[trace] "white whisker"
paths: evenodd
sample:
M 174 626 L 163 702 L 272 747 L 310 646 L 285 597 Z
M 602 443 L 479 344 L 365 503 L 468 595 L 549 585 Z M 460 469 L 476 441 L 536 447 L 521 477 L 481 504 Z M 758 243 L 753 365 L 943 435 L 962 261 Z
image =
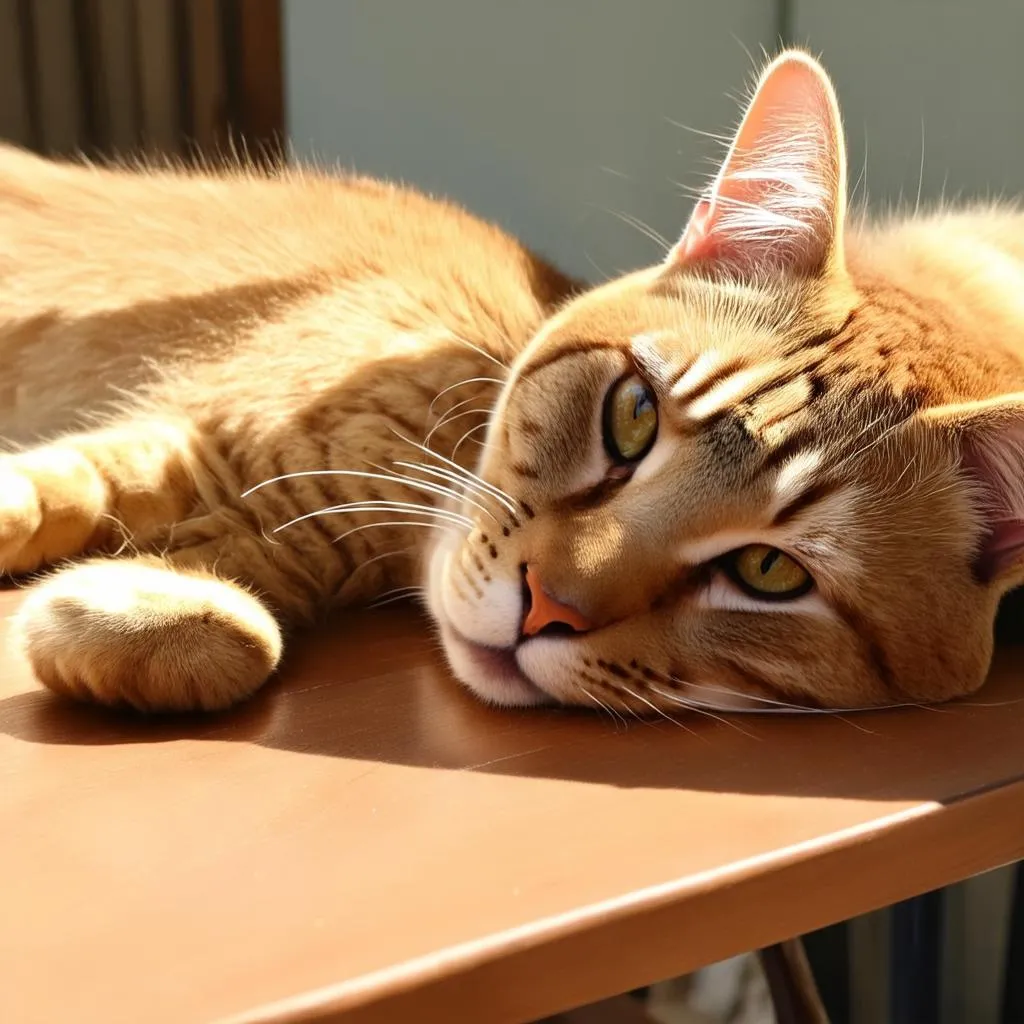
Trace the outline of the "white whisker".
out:
M 506 382 L 498 378 L 490 377 L 474 377 L 459 382 L 445 388 L 437 394 L 428 407 L 428 417 L 433 411 L 434 407 L 441 397 L 451 391 L 472 383 L 486 383 L 502 385 Z
M 586 696 L 611 717 L 617 728 L 620 721 L 624 728 L 628 730 L 628 722 L 611 706 L 603 702 L 592 693 L 580 684 L 576 683 L 577 688 Z
M 444 426 L 460 418 L 474 414 L 485 414 L 489 417 L 492 411 L 490 408 L 475 408 L 463 411 L 450 416 L 446 416 L 440 420 L 428 432 L 424 440 L 424 444 L 429 445 L 430 440 L 435 433 Z
M 399 438 L 430 457 L 439 461 L 467 479 L 474 481 L 502 503 L 512 515 L 517 515 L 516 506 L 512 497 L 505 492 L 483 480 L 478 476 L 447 457 L 404 436 L 393 428 L 388 428 Z
M 449 524 L 445 523 L 427 522 L 411 520 L 374 522 L 360 525 L 338 536 L 332 543 L 338 543 L 350 536 L 363 530 L 373 528 L 400 526 L 405 527 L 419 527 L 439 529 L 451 532 L 454 528 Z
M 378 511 L 399 512 L 404 514 L 424 516 L 445 522 L 470 528 L 474 526 L 472 520 L 459 514 L 426 506 L 384 501 L 364 501 L 332 506 L 312 512 L 308 512 L 276 527 L 272 532 L 276 533 L 303 521 L 328 515 Z
M 460 446 L 471 437 L 472 434 L 482 429 L 486 429 L 489 425 L 489 421 L 484 423 L 478 424 L 471 428 L 462 435 L 453 447 L 452 452 L 453 456 L 457 452 Z

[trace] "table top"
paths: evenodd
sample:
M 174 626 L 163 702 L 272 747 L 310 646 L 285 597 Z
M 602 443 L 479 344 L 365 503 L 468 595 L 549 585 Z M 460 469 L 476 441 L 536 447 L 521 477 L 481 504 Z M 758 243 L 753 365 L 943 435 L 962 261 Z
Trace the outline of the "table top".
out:
M 427 625 L 411 609 L 384 609 L 344 616 L 296 644 L 281 680 L 236 712 L 201 717 L 144 719 L 66 703 L 41 690 L 14 653 L 0 662 L 0 1020 L 22 1022 L 395 1021 L 525 1022 L 842 919 L 1024 856 L 1024 649 L 1003 649 L 984 691 L 963 705 L 846 715 L 700 717 L 623 725 L 589 712 L 493 710 L 479 705 L 450 679 Z M 0 618 L 8 617 L 21 596 L 0 592 Z

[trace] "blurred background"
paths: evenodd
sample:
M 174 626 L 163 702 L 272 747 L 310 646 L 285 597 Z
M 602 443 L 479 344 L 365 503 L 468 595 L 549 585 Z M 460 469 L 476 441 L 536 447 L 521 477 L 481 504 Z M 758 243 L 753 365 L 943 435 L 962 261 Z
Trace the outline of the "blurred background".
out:
M 720 145 L 712 136 L 730 131 L 763 48 L 772 53 L 781 41 L 803 45 L 822 56 L 836 82 L 847 126 L 851 187 L 874 206 L 1024 191 L 1024 2 L 1015 0 L 493 0 L 0 0 L 0 137 L 52 155 L 162 153 L 188 162 L 244 149 L 252 159 L 271 164 L 294 155 L 407 182 L 452 197 L 499 223 L 568 270 L 593 282 L 656 260 L 685 224 L 692 191 L 712 173 Z M 924 917 L 941 947 L 942 1024 L 1024 1021 L 1024 968 L 1006 973 L 1014 876 L 1009 868 L 949 889 Z M 876 1024 L 887 1019 L 891 970 L 898 969 L 900 934 L 887 910 L 812 936 L 807 945 L 836 1023 Z M 1016 963 L 1024 962 L 1024 913 L 1018 915 Z
M 719 145 L 705 134 L 728 132 L 762 49 L 775 50 L 780 40 L 806 45 L 823 56 L 839 88 L 849 138 L 851 186 L 876 204 L 1024 190 L 1024 64 L 1020 61 L 1024 6 L 1019 0 L 564 0 L 168 0 L 0 0 L 0 135 L 46 152 L 125 153 L 140 148 L 183 156 L 219 153 L 242 138 L 257 159 L 276 159 L 286 139 L 296 154 L 410 182 L 460 200 L 477 212 L 493 218 L 575 274 L 594 281 L 652 261 L 681 228 L 691 203 L 687 193 L 711 174 Z

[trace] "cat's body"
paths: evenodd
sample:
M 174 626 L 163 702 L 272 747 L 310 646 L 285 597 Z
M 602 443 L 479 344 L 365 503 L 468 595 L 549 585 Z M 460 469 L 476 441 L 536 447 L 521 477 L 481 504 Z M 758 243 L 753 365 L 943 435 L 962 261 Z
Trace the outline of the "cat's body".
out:
M 140 656 L 187 662 L 190 645 L 197 659 L 164 688 L 111 671 L 130 638 L 130 616 L 91 637 L 102 653 L 82 659 L 82 677 L 66 681 L 52 659 L 36 657 L 43 679 L 59 688 L 146 707 L 209 706 L 232 702 L 259 683 L 275 662 L 280 640 L 253 600 L 229 584 L 203 578 L 207 569 L 257 590 L 285 627 L 307 621 L 324 608 L 418 582 L 425 527 L 394 525 L 336 539 L 357 524 L 414 518 L 373 509 L 297 522 L 275 535 L 274 529 L 308 512 L 353 501 L 416 501 L 433 506 L 449 482 L 435 474 L 404 471 L 425 486 L 408 488 L 387 479 L 397 459 L 448 471 L 398 435 L 419 443 L 449 408 L 488 409 L 500 374 L 571 283 L 498 230 L 451 206 L 384 183 L 306 173 L 213 176 L 92 169 L 51 163 L 11 148 L 0 151 L 0 436 L 26 450 L 0 462 L 0 565 L 9 571 L 28 572 L 89 550 L 122 554 L 117 562 L 94 562 L 91 575 L 66 576 L 58 607 L 38 608 L 37 629 L 51 628 L 57 644 L 88 634 L 89 604 L 117 594 L 123 610 L 141 587 L 152 614 L 169 613 L 167 627 L 127 660 L 137 676 Z M 206 674 L 211 653 L 244 660 L 229 691 L 202 693 L 184 679 Z M 433 435 L 431 446 L 446 456 L 484 413 L 456 416 Z M 221 605 L 233 640 L 219 647 L 202 633 L 202 616 Z M 189 594 L 177 594 L 162 567 L 195 569 L 201 576 Z M 300 475 L 242 495 L 268 478 L 331 468 L 375 475 Z M 457 455 L 470 462 L 479 447 L 466 441 Z
M 949 698 L 980 686 L 991 655 L 992 618 L 1001 595 L 1024 578 L 1024 216 L 1002 208 L 906 217 L 883 225 L 845 224 L 845 158 L 834 97 L 823 71 L 804 56 L 789 53 L 768 68 L 721 172 L 666 262 L 568 301 L 573 285 L 505 236 L 456 209 L 386 185 L 298 174 L 276 181 L 74 169 L 6 150 L 0 158 L 0 433 L 30 447 L 0 463 L 0 569 L 27 572 L 100 546 L 121 556 L 62 570 L 35 589 L 22 614 L 22 634 L 39 677 L 59 691 L 148 708 L 221 707 L 253 691 L 280 657 L 279 625 L 305 622 L 320 608 L 423 582 L 455 672 L 480 695 L 501 703 L 565 702 L 630 708 L 856 706 Z M 511 360 L 475 478 L 415 447 L 442 408 L 453 417 L 430 440 L 446 456 L 492 403 Z M 87 417 L 95 426 L 37 449 L 35 439 L 78 429 Z

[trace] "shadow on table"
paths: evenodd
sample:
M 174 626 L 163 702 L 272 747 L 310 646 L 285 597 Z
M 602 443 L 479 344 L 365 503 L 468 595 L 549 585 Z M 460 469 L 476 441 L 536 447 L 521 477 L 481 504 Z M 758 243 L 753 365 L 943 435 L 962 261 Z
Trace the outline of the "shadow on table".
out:
M 177 740 L 236 741 L 310 755 L 569 780 L 623 787 L 671 787 L 692 790 L 892 800 L 931 799 L 936 793 L 961 795 L 1024 775 L 1024 658 L 1012 645 L 999 649 L 990 683 L 971 700 L 938 708 L 909 708 L 851 714 L 683 716 L 676 721 L 617 721 L 593 712 L 542 709 L 513 711 L 483 707 L 451 679 L 425 623 L 407 609 L 347 614 L 308 638 L 297 640 L 280 680 L 235 711 L 203 716 L 145 717 L 72 704 L 36 688 L 0 701 L 0 732 L 31 743 L 69 745 L 166 743 Z

